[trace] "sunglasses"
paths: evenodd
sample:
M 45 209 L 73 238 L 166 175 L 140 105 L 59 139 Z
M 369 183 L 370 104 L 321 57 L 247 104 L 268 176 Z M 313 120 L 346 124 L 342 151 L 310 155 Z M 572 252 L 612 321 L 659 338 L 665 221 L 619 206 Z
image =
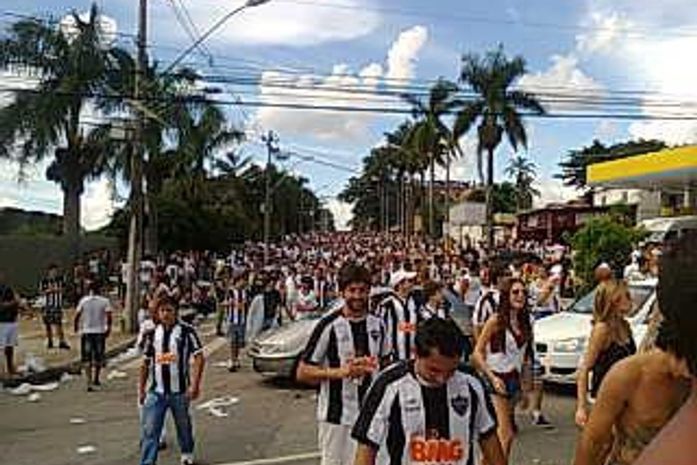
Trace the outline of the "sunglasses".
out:
M 525 290 L 523 289 L 513 289 L 509 292 L 513 295 L 523 295 L 525 294 Z

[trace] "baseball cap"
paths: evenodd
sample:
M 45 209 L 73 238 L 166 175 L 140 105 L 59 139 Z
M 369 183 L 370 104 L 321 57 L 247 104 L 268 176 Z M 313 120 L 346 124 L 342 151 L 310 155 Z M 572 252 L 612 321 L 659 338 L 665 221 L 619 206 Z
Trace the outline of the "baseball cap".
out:
M 390 287 L 394 288 L 398 285 L 403 281 L 409 279 L 413 279 L 417 276 L 417 272 L 411 272 L 401 269 L 391 275 L 389 283 Z

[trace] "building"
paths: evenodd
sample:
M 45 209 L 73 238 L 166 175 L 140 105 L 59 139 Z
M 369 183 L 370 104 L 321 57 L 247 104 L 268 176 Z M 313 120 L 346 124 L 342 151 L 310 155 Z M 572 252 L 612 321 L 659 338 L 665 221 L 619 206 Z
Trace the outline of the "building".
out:
M 486 207 L 484 203 L 463 201 L 455 204 L 450 209 L 450 222 L 444 230 L 444 234 L 448 236 L 457 243 L 462 245 L 468 240 L 474 243 L 485 241 Z M 512 237 L 515 225 L 515 215 L 498 213 L 494 215 L 495 241 L 506 241 Z
M 563 204 L 550 204 L 544 207 L 520 213 L 517 216 L 516 240 L 556 243 L 563 243 L 565 234 L 572 235 L 582 227 L 589 218 L 598 215 L 606 214 L 610 208 L 606 206 L 594 206 L 578 201 L 573 201 Z
M 697 145 L 681 147 L 589 165 L 587 169 L 587 181 L 595 189 L 594 204 L 600 206 L 622 203 L 636 206 L 636 221 L 662 216 L 692 215 L 697 214 Z

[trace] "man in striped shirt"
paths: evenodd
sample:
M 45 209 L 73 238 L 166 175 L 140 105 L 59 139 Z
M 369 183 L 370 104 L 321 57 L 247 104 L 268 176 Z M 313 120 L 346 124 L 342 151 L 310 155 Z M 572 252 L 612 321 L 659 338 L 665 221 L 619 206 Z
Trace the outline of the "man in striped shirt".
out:
M 142 447 L 141 456 L 141 465 L 154 465 L 157 460 L 159 440 L 166 412 L 170 410 L 175 422 L 181 453 L 181 465 L 193 465 L 194 440 L 189 405 L 199 397 L 204 364 L 203 348 L 198 336 L 192 327 L 177 320 L 175 303 L 166 298 L 158 302 L 158 313 L 159 321 L 153 332 L 147 335 L 144 344 L 144 360 L 141 366 L 139 382 L 139 402 L 142 407 L 141 430 Z M 194 373 L 190 373 L 190 362 Z
M 322 318 L 314 329 L 297 371 L 297 379 L 302 382 L 321 385 L 318 400 L 318 418 L 319 446 L 321 453 L 321 465 L 353 465 L 356 443 L 350 438 L 350 431 L 358 415 L 360 405 L 381 362 L 389 353 L 388 339 L 381 319 L 368 313 L 368 298 L 370 286 L 370 272 L 363 267 L 351 264 L 342 268 L 339 274 L 339 286 L 345 303 L 342 307 L 329 313 Z
M 378 312 L 384 319 L 393 350 L 393 355 L 396 360 L 408 360 L 413 358 L 414 340 L 416 327 L 418 320 L 418 312 L 416 306 L 408 300 L 412 290 L 417 273 L 401 269 L 392 274 L 389 285 L 395 291 L 380 304 Z
M 371 387 L 351 435 L 359 442 L 355 465 L 420 465 L 472 465 L 480 463 L 477 443 L 487 465 L 501 465 L 505 463 L 500 442 L 496 434 L 496 418 L 494 410 L 480 380 L 457 369 L 464 346 L 464 337 L 454 321 L 438 318 L 432 318 L 419 324 L 416 336 L 416 360 L 398 362 L 380 374 Z

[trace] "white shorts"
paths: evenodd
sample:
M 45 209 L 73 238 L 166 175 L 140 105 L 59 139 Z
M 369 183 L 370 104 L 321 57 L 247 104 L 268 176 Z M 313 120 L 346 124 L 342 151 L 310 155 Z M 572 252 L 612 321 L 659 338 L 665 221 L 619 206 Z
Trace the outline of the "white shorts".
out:
M 5 322 L 0 324 L 0 347 L 13 347 L 18 345 L 18 322 Z
M 319 422 L 318 427 L 318 431 L 319 447 L 321 455 L 321 460 L 320 465 L 353 465 L 355 457 L 357 442 L 351 438 L 351 427 L 344 425 L 338 425 L 325 422 Z

